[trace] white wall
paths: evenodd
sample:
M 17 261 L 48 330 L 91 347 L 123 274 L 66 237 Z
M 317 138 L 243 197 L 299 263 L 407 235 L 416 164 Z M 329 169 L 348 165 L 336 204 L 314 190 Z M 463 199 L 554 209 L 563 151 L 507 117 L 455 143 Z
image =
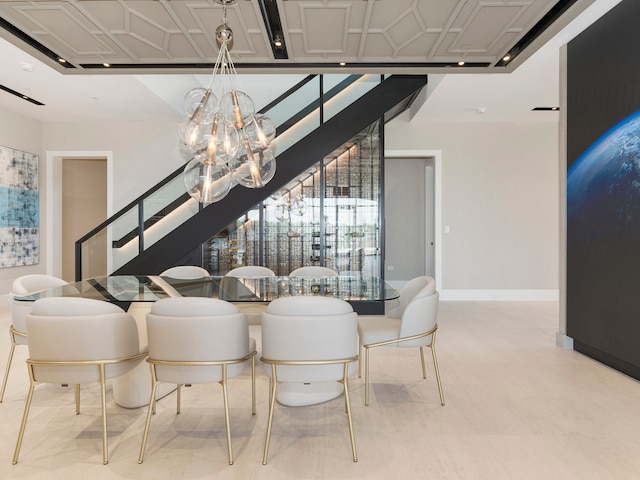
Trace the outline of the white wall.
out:
M 1 295 L 10 292 L 13 280 L 19 276 L 36 273 L 45 273 L 45 248 L 46 236 L 43 228 L 44 222 L 44 194 L 43 190 L 45 177 L 43 168 L 42 127 L 40 123 L 29 119 L 7 110 L 0 109 L 0 145 L 39 155 L 39 186 L 40 208 L 40 263 L 32 266 L 4 268 L 0 269 L 0 306 L 6 305 L 6 298 Z
M 448 299 L 557 299 L 559 284 L 559 234 L 558 125 L 555 121 L 525 124 L 473 122 L 407 122 L 403 116 L 388 123 L 385 132 L 385 150 L 440 150 L 442 154 L 442 228 L 449 225 L 450 233 L 442 233 L 442 275 L 440 288 Z
M 142 122 L 112 121 L 110 122 L 76 123 L 48 123 L 43 125 L 43 148 L 48 151 L 89 151 L 112 152 L 113 164 L 113 208 L 115 213 L 161 180 L 185 162 L 178 149 L 177 124 L 172 122 Z

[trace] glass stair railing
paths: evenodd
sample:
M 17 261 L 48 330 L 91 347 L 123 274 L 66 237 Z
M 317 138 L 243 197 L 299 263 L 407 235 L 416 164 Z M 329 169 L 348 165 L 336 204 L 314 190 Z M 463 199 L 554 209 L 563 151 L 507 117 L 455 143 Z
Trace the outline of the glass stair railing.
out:
M 164 180 L 76 242 L 76 280 L 120 272 L 155 244 L 203 211 L 202 206 L 186 194 L 182 176 L 182 166 Z M 276 122 L 277 136 L 273 143 L 278 161 L 276 177 L 281 173 L 280 158 L 321 126 L 329 122 L 383 82 L 384 77 L 377 75 L 314 75 L 308 77 L 260 111 Z M 264 189 L 254 190 L 238 186 L 234 187 L 228 196 L 237 198 L 240 190 L 249 198 L 258 198 L 243 206 L 246 210 L 266 198 L 278 187 L 268 188 L 273 180 Z M 97 271 L 92 262 L 92 252 L 104 252 L 105 245 L 107 253 L 107 271 Z M 209 210 L 219 204 L 212 204 L 203 210 Z M 233 221 L 233 215 L 225 221 Z M 426 77 L 421 77 L 426 85 Z M 142 267 L 133 265 L 133 269 Z

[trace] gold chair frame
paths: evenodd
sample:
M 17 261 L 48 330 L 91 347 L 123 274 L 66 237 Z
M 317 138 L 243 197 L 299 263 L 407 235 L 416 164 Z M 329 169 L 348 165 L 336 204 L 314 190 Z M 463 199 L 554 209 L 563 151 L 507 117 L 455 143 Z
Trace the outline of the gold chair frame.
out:
M 141 353 L 132 356 L 106 360 L 66 361 L 41 361 L 26 359 L 30 380 L 30 384 L 18 438 L 13 458 L 12 464 L 17 464 L 29 412 L 36 384 L 49 382 L 36 382 L 33 370 L 35 366 L 64 366 L 68 367 L 97 366 L 99 370 L 99 381 L 101 392 L 102 428 L 102 439 L 103 461 L 104 465 L 108 464 L 107 416 L 106 407 L 106 384 L 105 365 L 123 363 L 142 359 L 147 356 L 147 353 Z M 76 414 L 80 413 L 80 387 L 78 383 L 74 387 L 74 392 L 76 407 Z
M 369 385 L 370 381 L 369 372 L 369 349 L 372 348 L 394 344 L 414 340 L 432 335 L 431 345 L 419 346 L 420 351 L 423 379 L 426 379 L 426 369 L 424 355 L 424 347 L 428 347 L 431 349 L 434 366 L 441 403 L 443 407 L 445 404 L 440 376 L 435 348 L 436 334 L 438 326 L 436 325 L 432 330 L 416 335 L 363 345 L 359 340 L 359 352 L 362 353 L 362 347 L 366 348 L 364 356 L 365 362 L 365 405 L 369 406 Z M 359 359 L 358 364 L 358 377 L 361 378 L 361 363 Z
M 255 374 L 255 357 L 258 351 L 254 351 L 241 359 L 237 359 L 216 361 L 175 361 L 157 360 L 149 358 L 147 360 L 151 369 L 152 389 L 139 456 L 138 463 L 143 463 L 149 428 L 152 414 L 155 414 L 156 390 L 159 383 L 165 383 L 157 380 L 156 370 L 156 366 L 222 366 L 222 380 L 218 383 L 222 384 L 228 454 L 229 465 L 233 465 L 233 456 L 230 427 L 228 398 L 227 381 L 227 366 L 233 364 L 239 364 L 251 359 L 252 393 L 252 415 L 256 415 Z M 181 385 L 177 386 L 177 402 L 176 413 L 179 414 L 181 406 Z
M 353 461 L 358 462 L 357 456 L 350 404 L 348 384 L 348 372 L 349 364 L 359 359 L 358 355 L 349 358 L 330 360 L 310 360 L 302 361 L 280 360 L 273 360 L 264 358 L 260 358 L 261 362 L 271 365 L 271 376 L 269 384 L 269 409 L 268 420 L 262 464 L 266 465 L 267 461 L 270 439 L 274 407 L 278 382 L 277 377 L 276 366 L 280 365 L 293 366 L 325 365 L 340 364 L 344 365 L 343 378 L 338 381 L 344 385 L 345 406 L 345 410 L 347 414 Z
M 27 338 L 26 333 L 17 331 L 11 324 L 10 329 L 11 346 L 10 349 L 7 363 L 4 374 L 2 386 L 0 392 L 0 403 L 2 403 L 4 396 L 6 387 L 8 380 L 9 374 L 13 359 L 15 348 L 18 344 L 16 342 L 15 337 L 17 336 Z

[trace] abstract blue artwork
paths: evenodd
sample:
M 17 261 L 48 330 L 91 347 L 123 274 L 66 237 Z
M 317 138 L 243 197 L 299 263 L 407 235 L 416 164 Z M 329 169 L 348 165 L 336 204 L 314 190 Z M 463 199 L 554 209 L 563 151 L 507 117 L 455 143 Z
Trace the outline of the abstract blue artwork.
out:
M 7 267 L 33 265 L 39 263 L 39 204 L 38 181 L 38 156 L 33 154 L 6 147 L 0 146 L 0 268 Z

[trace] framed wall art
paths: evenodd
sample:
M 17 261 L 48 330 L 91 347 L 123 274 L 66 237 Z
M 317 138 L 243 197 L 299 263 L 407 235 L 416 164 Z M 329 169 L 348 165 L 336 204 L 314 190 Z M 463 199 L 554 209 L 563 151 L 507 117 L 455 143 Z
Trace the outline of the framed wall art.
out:
M 38 167 L 39 159 L 37 155 L 13 149 L 8 147 L 0 146 L 0 268 L 8 267 L 34 265 L 39 263 L 39 212 Z

